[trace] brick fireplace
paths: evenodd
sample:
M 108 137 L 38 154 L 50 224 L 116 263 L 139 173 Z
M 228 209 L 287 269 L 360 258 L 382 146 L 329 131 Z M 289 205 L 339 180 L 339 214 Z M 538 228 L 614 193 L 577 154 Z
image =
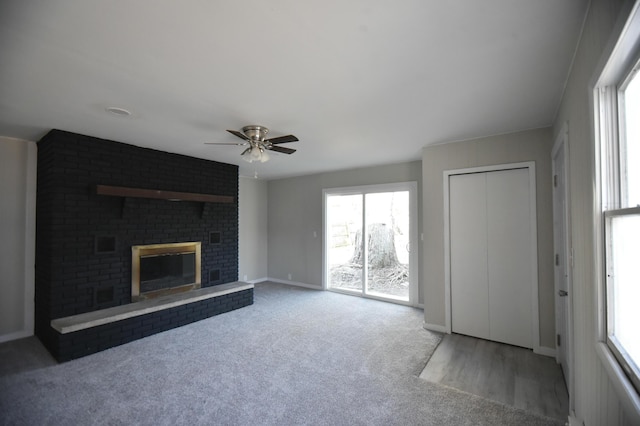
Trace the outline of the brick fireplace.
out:
M 198 241 L 200 254 L 200 285 L 203 289 L 237 281 L 238 260 L 238 166 L 163 152 L 52 129 L 38 144 L 38 163 L 36 225 L 36 334 L 58 361 L 69 360 L 253 303 L 253 289 L 247 289 L 166 309 L 68 333 L 61 333 L 51 326 L 52 320 L 110 309 L 132 303 L 132 247 Z M 175 200 L 174 195 L 154 198 L 159 193 L 195 195 Z M 114 188 L 124 188 L 130 192 L 108 193 Z M 139 188 L 133 194 L 130 188 Z

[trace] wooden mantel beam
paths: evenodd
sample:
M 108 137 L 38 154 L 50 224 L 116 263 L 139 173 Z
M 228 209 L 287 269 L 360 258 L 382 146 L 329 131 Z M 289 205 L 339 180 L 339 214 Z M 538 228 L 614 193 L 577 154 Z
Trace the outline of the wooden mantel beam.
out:
M 207 203 L 234 203 L 234 196 L 229 196 L 182 192 L 159 190 L 124 187 L 101 185 L 96 185 L 96 194 L 100 195 L 135 198 L 144 198 L 161 199 L 175 201 L 191 201 Z

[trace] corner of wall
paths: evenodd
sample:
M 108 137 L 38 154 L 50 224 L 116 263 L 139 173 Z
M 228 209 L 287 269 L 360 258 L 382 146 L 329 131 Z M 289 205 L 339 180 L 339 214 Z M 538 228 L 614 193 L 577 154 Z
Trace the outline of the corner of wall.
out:
M 36 187 L 37 151 L 36 142 L 0 136 L 0 148 L 3 152 L 0 156 L 7 167 L 3 167 L 3 172 L 11 175 L 2 177 L 7 185 L 2 187 L 0 196 L 4 200 L 14 200 L 6 203 L 4 207 L 11 210 L 8 214 L 21 219 L 21 225 L 16 228 L 14 223 L 0 223 L 0 229 L 3 229 L 2 235 L 7 239 L 10 234 L 15 241 L 15 246 L 21 249 L 13 252 L 13 258 L 10 262 L 9 271 L 3 268 L 3 279 L 7 280 L 6 285 L 2 285 L 3 291 L 2 297 L 8 305 L 3 308 L 4 314 L 9 316 L 8 322 L 15 325 L 9 330 L 0 335 L 0 343 L 30 336 L 34 334 L 35 254 L 35 209 Z M 4 231 L 4 227 L 11 228 Z

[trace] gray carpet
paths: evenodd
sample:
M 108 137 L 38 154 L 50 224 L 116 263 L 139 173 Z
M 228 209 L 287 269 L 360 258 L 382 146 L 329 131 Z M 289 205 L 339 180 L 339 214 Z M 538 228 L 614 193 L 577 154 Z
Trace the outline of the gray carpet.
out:
M 270 283 L 256 284 L 254 305 L 153 336 L 67 363 L 4 373 L 0 379 L 0 422 L 6 425 L 183 425 L 254 425 L 258 424 L 365 425 L 556 425 L 556 421 L 417 378 L 442 336 L 422 329 L 423 311 L 394 304 Z

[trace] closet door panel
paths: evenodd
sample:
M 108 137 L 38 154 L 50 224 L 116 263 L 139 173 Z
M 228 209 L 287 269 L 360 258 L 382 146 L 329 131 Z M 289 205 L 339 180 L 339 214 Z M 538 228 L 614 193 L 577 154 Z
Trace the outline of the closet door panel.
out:
M 489 305 L 490 339 L 523 347 L 532 348 L 532 304 L 531 300 L 532 278 L 532 251 L 529 187 L 529 169 L 514 169 L 486 173 L 487 228 Z
M 450 216 L 450 253 L 452 332 L 459 333 L 486 339 L 490 338 L 488 305 L 489 301 L 487 259 L 487 231 L 486 180 L 484 174 L 450 175 L 449 188 Z

